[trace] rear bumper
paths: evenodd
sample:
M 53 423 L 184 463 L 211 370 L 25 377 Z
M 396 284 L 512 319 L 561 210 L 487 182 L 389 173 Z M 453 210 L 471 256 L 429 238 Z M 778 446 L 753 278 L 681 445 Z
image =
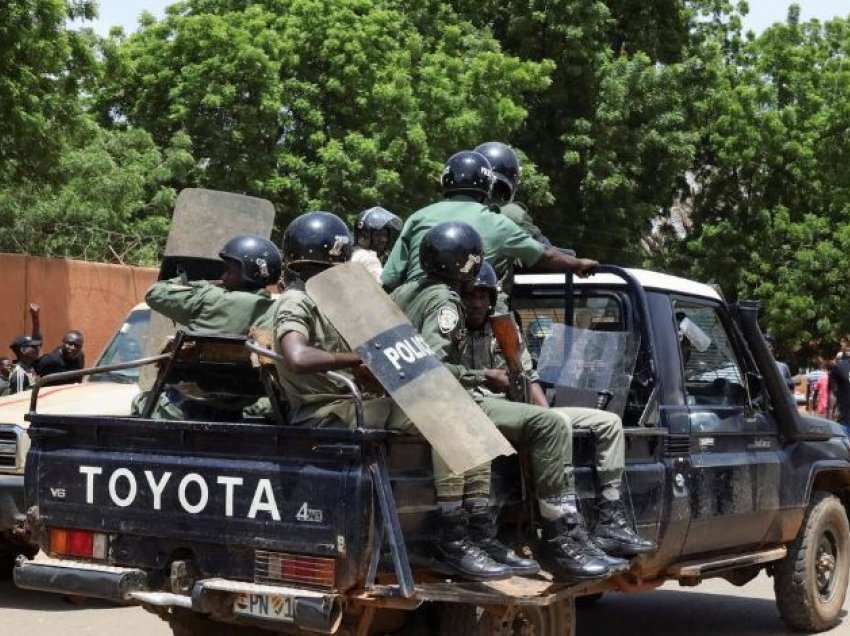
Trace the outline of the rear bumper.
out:
M 337 629 L 342 619 L 342 605 L 339 595 L 282 586 L 264 585 L 224 579 L 206 579 L 195 582 L 191 596 L 166 592 L 148 590 L 148 577 L 144 571 L 132 568 L 123 568 L 59 559 L 41 557 L 34 561 L 20 559 L 14 573 L 15 584 L 24 589 L 99 598 L 162 607 L 182 607 L 227 622 L 269 624 L 266 620 L 251 620 L 234 614 L 233 609 L 237 597 L 244 594 L 253 595 L 286 596 L 292 600 L 292 617 L 284 622 L 301 629 L 332 635 Z
M 21 524 L 25 521 L 24 475 L 0 475 L 0 531 L 9 530 Z

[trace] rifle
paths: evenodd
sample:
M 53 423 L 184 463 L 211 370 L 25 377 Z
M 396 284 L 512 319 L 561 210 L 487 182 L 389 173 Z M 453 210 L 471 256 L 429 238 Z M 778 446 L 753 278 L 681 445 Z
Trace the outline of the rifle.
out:
M 522 364 L 522 346 L 518 327 L 512 315 L 506 314 L 490 317 L 490 321 L 493 333 L 503 356 L 506 362 L 511 383 L 511 389 L 508 395 L 509 399 L 516 401 L 530 403 L 530 380 L 524 372 Z

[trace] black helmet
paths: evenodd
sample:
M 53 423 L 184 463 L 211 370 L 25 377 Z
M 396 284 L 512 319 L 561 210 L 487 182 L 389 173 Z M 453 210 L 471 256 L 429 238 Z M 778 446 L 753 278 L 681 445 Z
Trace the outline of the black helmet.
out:
M 493 267 L 485 261 L 482 264 L 474 282 L 474 288 L 479 289 L 487 289 L 490 294 L 491 307 L 495 306 L 497 298 L 499 283 L 497 275 Z
M 429 274 L 452 281 L 472 281 L 478 273 L 484 258 L 484 247 L 482 237 L 471 225 L 461 222 L 443 222 L 428 230 L 421 243 L 419 256 L 422 269 Z
M 350 260 L 352 248 L 352 237 L 348 227 L 339 217 L 329 212 L 317 211 L 303 214 L 291 222 L 284 232 L 282 243 L 283 258 L 286 266 L 297 270 L 299 265 L 308 263 L 324 265 L 333 265 Z
M 241 234 L 230 239 L 219 252 L 220 259 L 237 262 L 240 266 L 241 272 L 241 281 L 247 288 L 260 288 L 278 281 L 282 270 L 282 262 L 279 250 L 271 241 L 259 235 L 247 234 Z
M 391 233 L 393 232 L 400 233 L 403 226 L 402 220 L 397 216 L 380 206 L 376 206 L 363 211 L 358 215 L 354 230 L 355 238 L 360 246 L 367 248 L 371 248 L 371 232 L 386 229 Z
M 491 165 L 494 175 L 493 196 L 506 202 L 511 200 L 519 185 L 522 171 L 519 159 L 515 151 L 509 146 L 501 142 L 491 141 L 479 145 L 474 150 L 487 158 Z
M 441 179 L 441 185 L 444 196 L 456 194 L 465 194 L 473 196 L 488 196 L 493 182 L 493 174 L 491 166 L 486 157 L 474 151 L 461 151 L 451 156 L 446 162 Z

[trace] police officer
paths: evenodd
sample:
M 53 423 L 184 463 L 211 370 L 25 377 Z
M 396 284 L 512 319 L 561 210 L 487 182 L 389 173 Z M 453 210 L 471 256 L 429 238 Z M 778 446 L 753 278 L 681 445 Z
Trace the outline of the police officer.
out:
M 540 557 L 553 575 L 560 580 L 605 578 L 610 572 L 609 562 L 591 544 L 579 515 L 574 491 L 565 479 L 564 465 L 572 459 L 565 454 L 570 447 L 569 431 L 557 414 L 538 406 L 510 402 L 473 393 L 479 406 L 513 444 L 526 446 L 531 453 L 533 480 L 543 521 L 543 539 Z M 505 393 L 509 385 L 507 374 L 501 369 L 474 369 L 465 365 L 462 356 L 466 334 L 464 311 L 459 293 L 463 284 L 473 281 L 485 254 L 481 237 L 470 224 L 444 221 L 434 226 L 424 234 L 418 254 L 425 277 L 405 283 L 391 296 L 418 329 L 430 347 L 463 386 L 471 390 L 484 387 L 495 393 Z M 533 564 L 508 550 L 495 539 L 495 521 L 485 503 L 470 511 L 476 520 L 476 541 L 487 553 L 519 571 Z
M 394 238 L 401 231 L 403 224 L 400 218 L 380 206 L 376 206 L 363 211 L 359 214 L 354 227 L 355 243 L 351 260 L 363 264 L 370 273 L 379 281 L 383 270 L 383 264 Z
M 262 236 L 243 234 L 234 237 L 227 242 L 219 253 L 224 265 L 221 281 L 195 281 L 187 282 L 177 278 L 154 283 L 146 293 L 145 300 L 151 308 L 192 331 L 211 333 L 246 335 L 251 327 L 267 314 L 273 302 L 265 287 L 277 282 L 281 275 L 282 263 L 280 254 L 275 244 Z M 231 419 L 246 405 L 213 400 L 200 396 L 189 396 L 182 393 L 175 387 L 171 387 L 162 395 L 153 417 L 168 419 L 181 419 L 195 417 Z M 146 394 L 142 393 L 135 401 L 134 410 L 139 411 Z
M 636 533 L 629 522 L 621 496 L 620 487 L 625 466 L 625 445 L 622 421 L 616 414 L 595 409 L 574 407 L 558 407 L 551 410 L 563 419 L 564 425 L 572 430 L 587 430 L 593 435 L 595 442 L 595 467 L 600 487 L 599 515 L 594 534 L 594 541 L 605 553 L 617 557 L 630 557 L 655 550 L 656 546 Z M 462 356 L 463 365 L 473 369 L 505 369 L 507 365 L 498 350 L 488 318 L 497 303 L 498 282 L 495 271 L 485 263 L 472 285 L 465 288 L 462 298 L 467 314 L 468 333 Z M 544 408 L 549 406 L 527 349 L 523 346 L 522 359 L 524 373 L 530 381 L 529 401 Z M 494 394 L 485 387 L 477 387 L 475 391 L 482 395 L 503 398 L 505 394 Z M 569 482 L 573 481 L 571 463 L 566 465 Z M 571 457 L 572 449 L 568 448 L 564 454 Z
M 323 373 L 328 370 L 357 372 L 363 363 L 318 308 L 306 291 L 305 281 L 326 269 L 351 258 L 350 234 L 342 220 L 329 212 L 312 212 L 296 218 L 284 232 L 282 249 L 286 268 L 296 274 L 276 303 L 274 310 L 274 347 L 285 360 L 284 364 L 277 363 L 278 376 L 286 395 L 289 423 L 350 427 L 355 421 L 354 406 L 345 384 Z M 450 512 L 443 514 L 436 554 L 437 565 L 449 573 L 477 580 L 503 579 L 511 575 L 510 569 L 495 562 L 468 541 L 465 515 Z M 486 501 L 489 496 L 489 466 L 464 478 L 454 476 L 436 453 L 432 453 L 439 505 L 446 510 L 439 484 L 450 482 L 458 499 L 478 497 Z M 369 398 L 363 403 L 365 425 L 372 428 L 412 431 L 413 425 L 391 398 Z
M 515 196 L 521 180 L 522 170 L 520 160 L 513 148 L 501 142 L 491 141 L 479 145 L 474 150 L 484 156 L 490 161 L 494 175 L 494 182 L 490 192 L 489 203 L 496 208 L 503 215 L 512 220 L 536 240 L 545 245 L 552 244 L 534 223 L 530 214 L 526 208 L 515 201 Z
M 588 273 L 599 263 L 589 259 L 578 258 L 536 241 L 512 221 L 504 216 L 494 212 L 485 204 L 494 180 L 492 168 L 486 157 L 474 151 L 462 151 L 449 158 L 444 169 L 441 181 L 444 200 L 417 211 L 407 219 L 386 263 L 380 282 L 390 291 L 407 281 L 420 279 L 424 275 L 419 260 L 420 245 L 425 233 L 440 222 L 455 221 L 468 223 L 481 235 L 485 246 L 485 260 L 495 268 L 500 277 L 504 275 L 510 264 L 515 261 L 547 271 Z

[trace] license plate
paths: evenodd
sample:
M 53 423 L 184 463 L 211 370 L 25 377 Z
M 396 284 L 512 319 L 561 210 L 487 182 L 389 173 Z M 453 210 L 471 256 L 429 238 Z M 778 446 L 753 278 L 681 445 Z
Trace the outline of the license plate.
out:
M 250 594 L 238 594 L 234 602 L 233 610 L 236 614 L 272 620 L 289 621 L 294 620 L 294 598 L 284 595 Z

